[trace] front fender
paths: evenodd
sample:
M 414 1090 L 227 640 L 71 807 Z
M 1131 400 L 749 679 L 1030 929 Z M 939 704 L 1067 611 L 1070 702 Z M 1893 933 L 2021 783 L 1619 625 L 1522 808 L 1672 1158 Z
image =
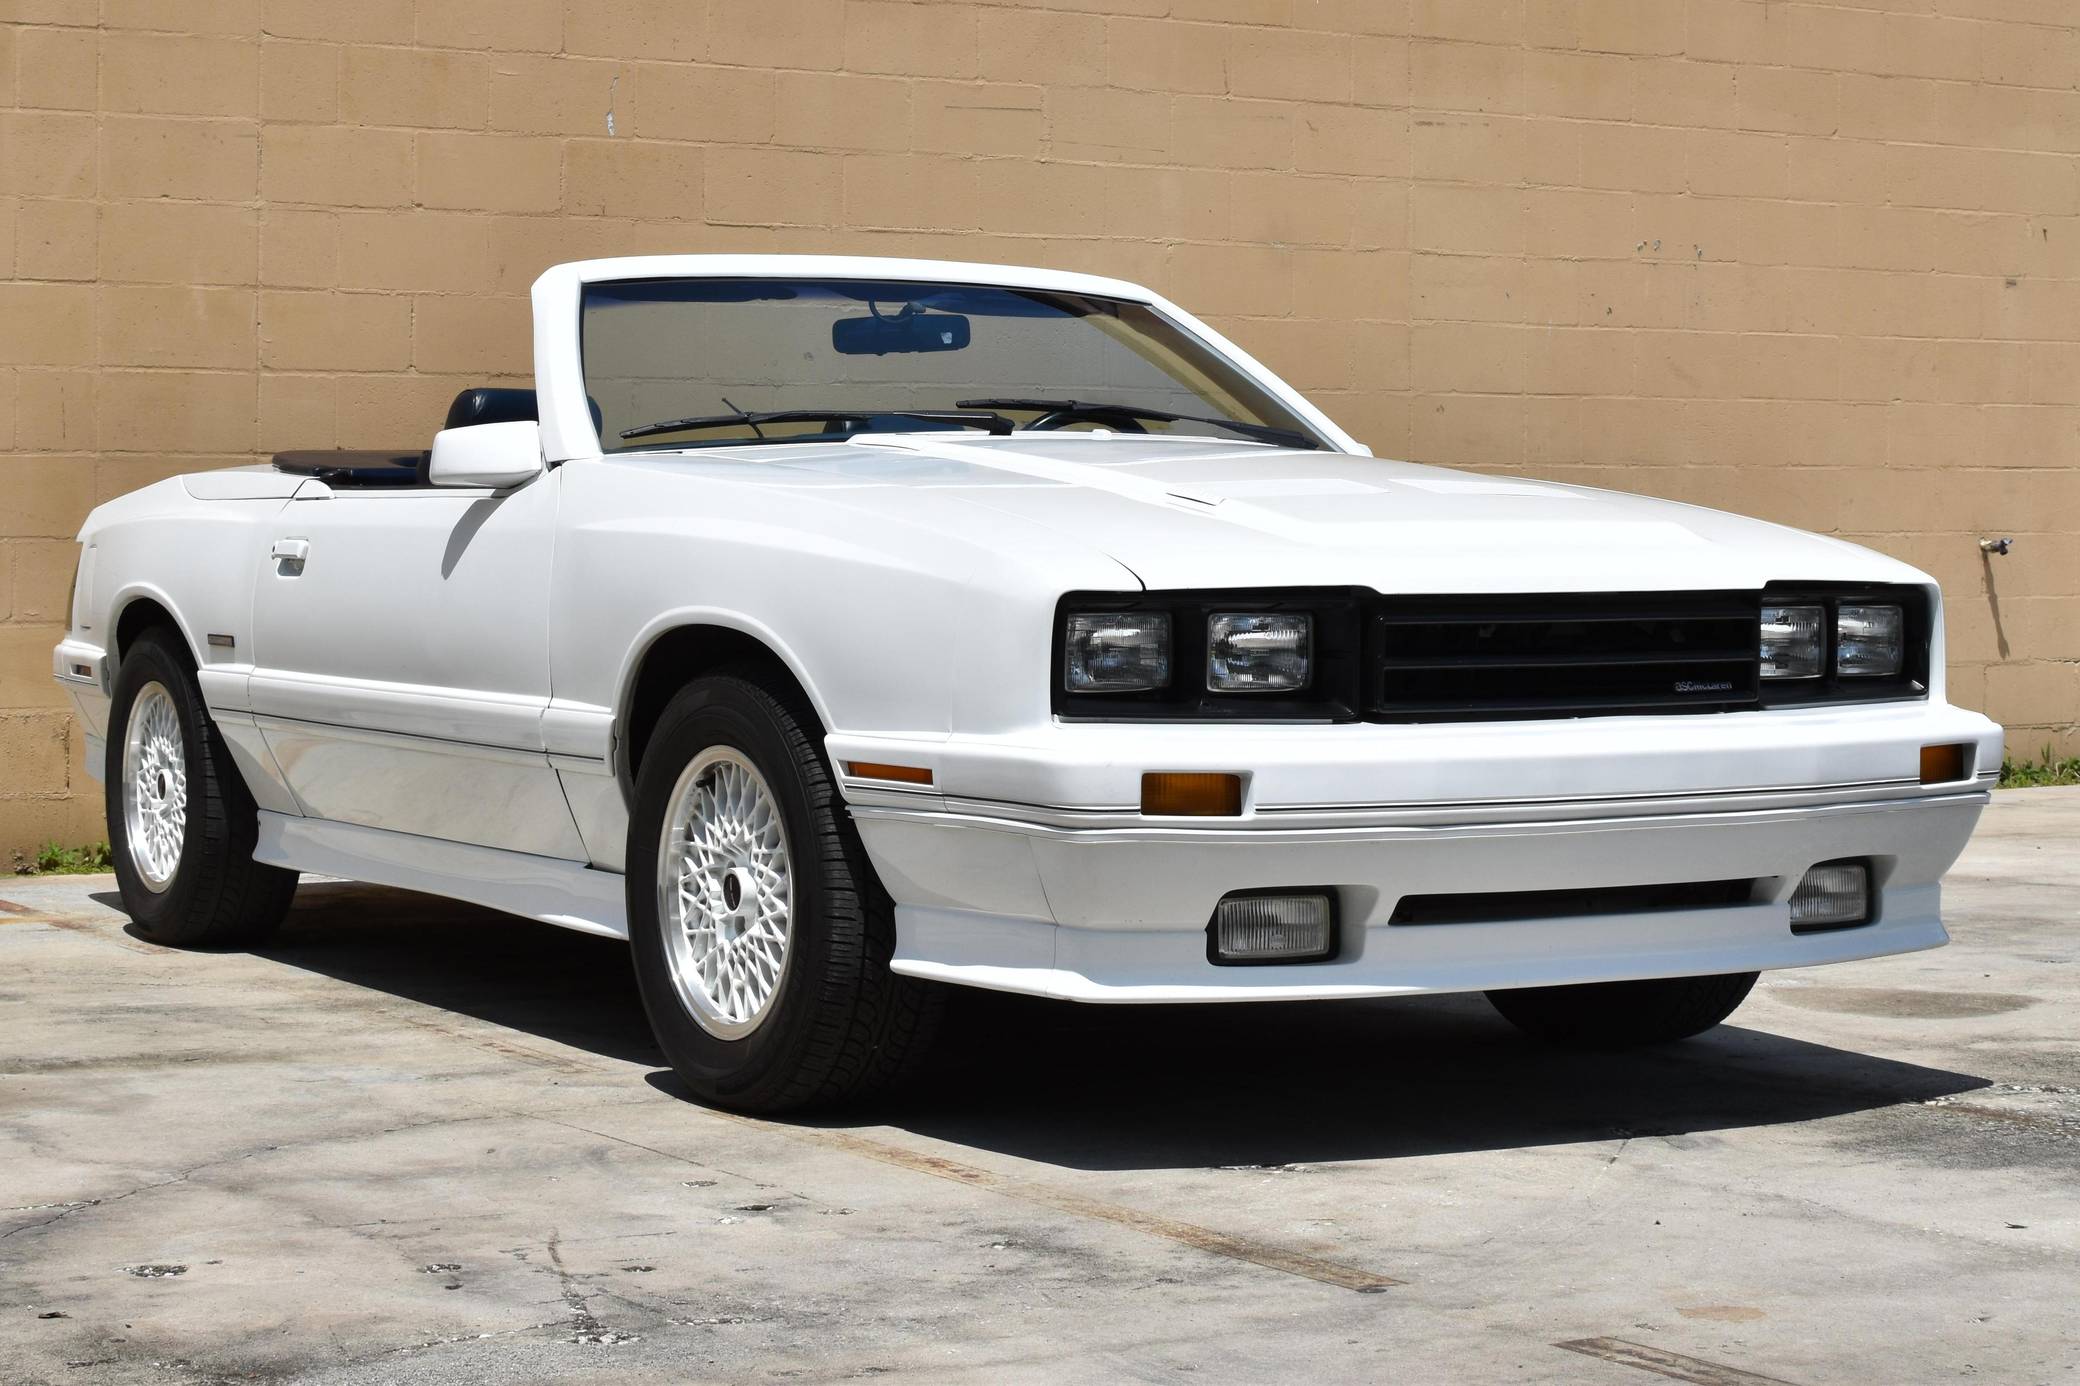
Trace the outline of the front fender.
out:
M 980 512 L 925 490 L 854 486 L 742 464 L 617 459 L 567 463 L 551 614 L 552 683 L 557 707 L 593 721 L 594 756 L 605 756 L 607 729 L 627 704 L 643 656 L 669 630 L 688 625 L 717 625 L 758 639 L 794 673 L 829 731 L 942 739 L 953 730 L 999 730 L 1049 720 L 1048 667 L 1054 606 L 1062 591 L 1078 588 L 1137 590 L 1133 576 L 1111 559 L 1036 526 Z

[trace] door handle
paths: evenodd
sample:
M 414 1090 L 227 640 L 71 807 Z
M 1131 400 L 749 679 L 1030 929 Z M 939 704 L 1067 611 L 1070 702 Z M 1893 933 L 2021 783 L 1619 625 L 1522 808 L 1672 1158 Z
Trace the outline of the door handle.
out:
M 271 546 L 270 556 L 278 564 L 278 574 L 285 576 L 300 576 L 309 553 L 309 542 L 304 538 L 276 539 Z

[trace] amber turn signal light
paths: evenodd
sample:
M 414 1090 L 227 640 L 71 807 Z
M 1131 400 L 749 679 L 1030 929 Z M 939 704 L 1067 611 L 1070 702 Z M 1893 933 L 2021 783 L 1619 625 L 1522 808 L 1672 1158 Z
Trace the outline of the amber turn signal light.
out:
M 1242 803 L 1242 777 L 1233 774 L 1149 772 L 1142 776 L 1141 812 L 1148 815 L 1229 817 L 1240 816 Z
M 849 774 L 855 777 L 926 786 L 932 785 L 934 781 L 933 772 L 927 768 L 868 762 L 849 762 L 846 767 Z
M 1920 782 L 1925 785 L 1953 782 L 1968 778 L 1968 746 L 1964 744 L 1942 744 L 1922 747 L 1920 754 Z

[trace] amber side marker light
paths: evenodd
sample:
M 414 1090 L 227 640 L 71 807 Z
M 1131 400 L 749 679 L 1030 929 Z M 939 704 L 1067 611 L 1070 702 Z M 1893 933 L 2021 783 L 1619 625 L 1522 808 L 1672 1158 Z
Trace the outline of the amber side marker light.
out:
M 1964 744 L 1942 744 L 1922 747 L 1920 754 L 1920 782 L 1925 785 L 1953 782 L 1968 778 L 1968 746 Z
M 927 768 L 867 762 L 849 762 L 846 767 L 849 774 L 855 777 L 900 783 L 930 786 L 934 781 L 933 772 Z
M 1141 812 L 1146 815 L 1231 817 L 1240 816 L 1242 809 L 1242 784 L 1240 775 L 1230 774 L 1149 772 L 1142 776 Z

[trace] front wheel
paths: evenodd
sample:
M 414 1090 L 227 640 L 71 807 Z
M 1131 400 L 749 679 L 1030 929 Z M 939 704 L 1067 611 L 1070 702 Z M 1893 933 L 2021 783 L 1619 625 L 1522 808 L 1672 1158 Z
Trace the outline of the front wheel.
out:
M 745 1112 L 771 1112 L 860 1096 L 900 1076 L 927 1045 L 940 1005 L 939 989 L 888 970 L 894 941 L 893 907 L 874 876 L 804 715 L 745 676 L 719 675 L 694 680 L 668 704 L 645 750 L 637 781 L 626 865 L 630 937 L 639 989 L 655 1035 L 678 1076 L 701 1100 Z
M 253 861 L 257 832 L 257 808 L 201 697 L 192 662 L 180 637 L 160 627 L 141 634 L 124 653 L 113 687 L 104 781 L 113 863 L 123 904 L 141 934 L 155 942 L 185 947 L 226 947 L 253 944 L 274 930 L 283 919 L 298 883 L 297 873 Z
M 1488 991 L 1487 1000 L 1510 1022 L 1531 1035 L 1569 1048 L 1621 1049 L 1666 1043 L 1694 1036 L 1723 1022 L 1747 997 L 1759 974 L 1747 973 Z

